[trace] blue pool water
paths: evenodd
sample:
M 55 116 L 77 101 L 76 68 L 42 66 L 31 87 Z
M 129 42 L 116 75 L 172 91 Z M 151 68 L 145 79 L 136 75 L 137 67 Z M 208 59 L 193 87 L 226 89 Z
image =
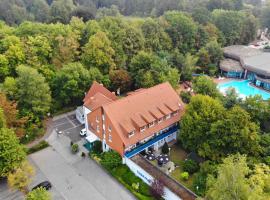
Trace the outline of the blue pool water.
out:
M 223 93 L 225 93 L 227 89 L 231 87 L 235 88 L 236 92 L 238 93 L 239 97 L 244 98 L 251 95 L 252 96 L 257 95 L 255 94 L 261 95 L 264 100 L 270 99 L 270 93 L 267 92 L 261 89 L 259 89 L 250 85 L 248 80 L 243 80 L 245 81 L 232 81 L 224 83 L 222 83 L 218 84 L 218 89 Z

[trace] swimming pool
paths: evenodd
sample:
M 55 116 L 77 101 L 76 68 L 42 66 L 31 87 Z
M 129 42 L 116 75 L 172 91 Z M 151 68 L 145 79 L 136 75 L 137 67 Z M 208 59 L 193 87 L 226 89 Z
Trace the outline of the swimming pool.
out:
M 218 84 L 218 88 L 224 95 L 226 91 L 226 90 L 231 87 L 235 88 L 236 92 L 238 93 L 239 97 L 244 98 L 251 95 L 252 96 L 257 95 L 255 94 L 261 95 L 264 100 L 270 99 L 270 93 L 267 92 L 261 89 L 259 89 L 250 85 L 248 80 L 245 80 L 241 81 L 231 81 L 224 83 L 222 83 Z

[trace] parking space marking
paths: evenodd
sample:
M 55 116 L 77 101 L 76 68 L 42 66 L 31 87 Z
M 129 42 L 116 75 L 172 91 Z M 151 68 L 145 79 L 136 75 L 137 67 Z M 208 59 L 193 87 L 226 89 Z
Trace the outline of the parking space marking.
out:
M 66 117 L 66 120 L 67 118 L 69 122 L 75 127 L 76 127 L 76 123 L 75 125 L 69 117 Z
M 55 127 L 56 130 L 59 131 L 65 131 L 69 129 L 74 127 L 74 125 L 68 122 L 66 123 L 65 123 Z

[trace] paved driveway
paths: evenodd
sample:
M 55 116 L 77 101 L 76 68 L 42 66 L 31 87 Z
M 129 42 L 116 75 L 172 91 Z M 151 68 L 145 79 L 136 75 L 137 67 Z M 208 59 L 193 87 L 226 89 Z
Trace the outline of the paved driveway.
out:
M 35 163 L 42 172 L 52 184 L 60 195 L 61 199 L 70 200 L 129 200 L 135 200 L 135 197 L 121 185 L 112 177 L 106 173 L 103 169 L 94 162 L 88 158 L 82 158 L 78 155 L 72 155 L 69 151 L 68 154 L 74 159 L 65 160 L 55 148 L 49 147 L 30 156 L 31 160 Z
M 79 124 L 81 123 L 77 120 L 74 112 L 70 112 L 66 114 L 64 114 L 62 115 L 53 119 L 53 129 L 57 132 L 65 135 L 69 137 L 71 141 L 76 142 L 78 142 L 81 138 L 79 134 L 80 130 L 85 127 L 83 126 L 85 125 Z

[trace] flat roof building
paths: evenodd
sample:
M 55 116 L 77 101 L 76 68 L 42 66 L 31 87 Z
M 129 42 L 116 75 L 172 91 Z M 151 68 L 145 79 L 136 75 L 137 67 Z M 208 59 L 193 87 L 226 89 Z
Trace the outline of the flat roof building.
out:
M 225 59 L 220 62 L 220 67 L 221 73 L 227 77 L 234 78 L 240 78 L 247 79 L 253 82 L 257 86 L 261 87 L 265 89 L 270 90 L 270 52 L 242 45 L 235 45 L 229 46 L 224 48 L 224 55 Z

